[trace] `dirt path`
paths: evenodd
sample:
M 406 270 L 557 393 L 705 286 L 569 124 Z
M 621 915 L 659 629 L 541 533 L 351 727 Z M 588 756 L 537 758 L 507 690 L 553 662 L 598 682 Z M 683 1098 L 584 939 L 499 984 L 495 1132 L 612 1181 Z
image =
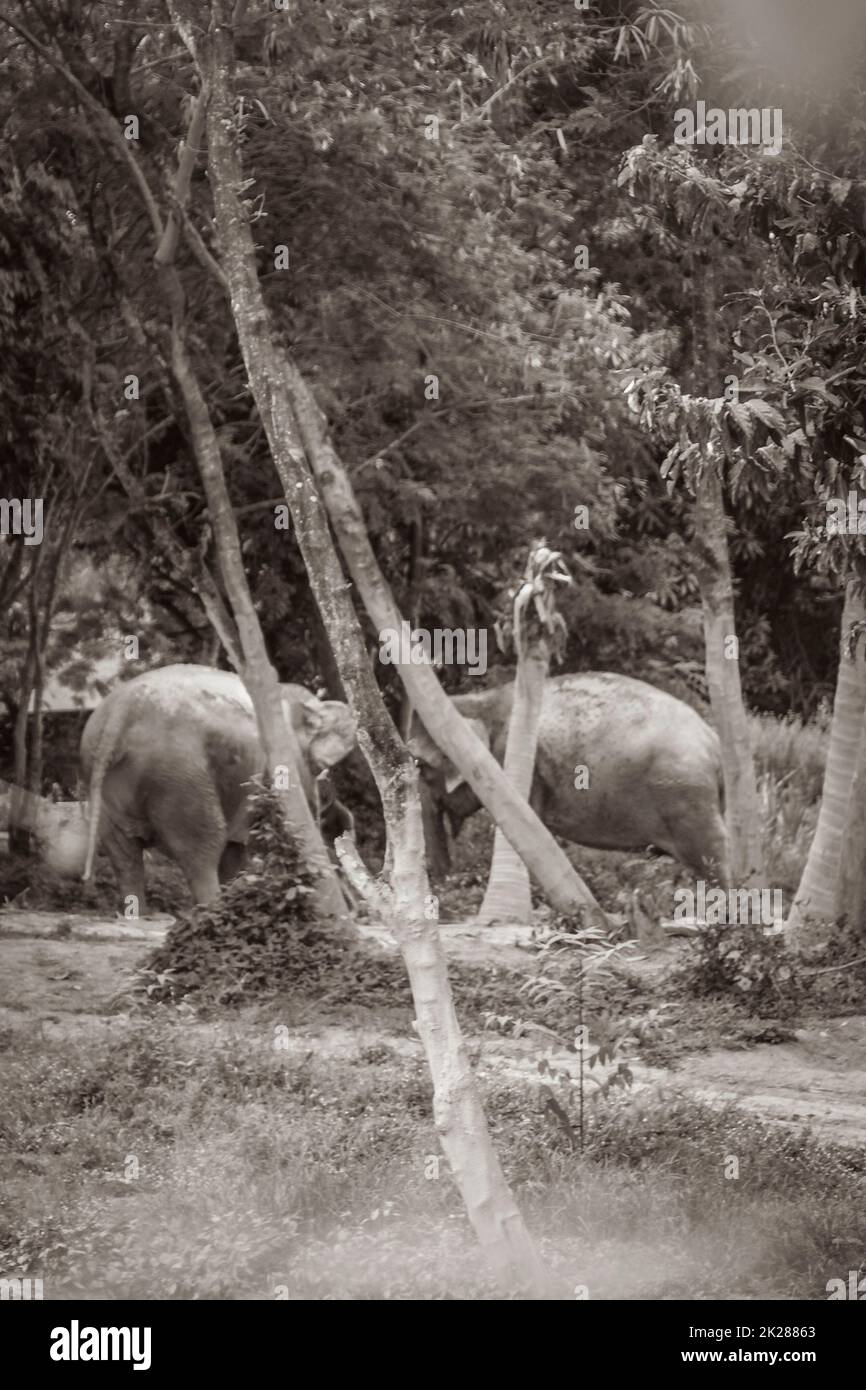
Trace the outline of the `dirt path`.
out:
M 0 913 L 0 1029 L 15 1031 L 25 1028 L 54 1039 L 121 1032 L 130 1022 L 118 1001 L 131 974 L 148 949 L 165 937 L 167 919 L 134 924 L 55 913 Z M 718 1050 L 686 1056 L 672 1071 L 634 1065 L 636 1086 L 667 1085 L 716 1103 L 733 1101 L 769 1120 L 798 1126 L 809 1125 L 816 1133 L 840 1143 L 866 1147 L 866 1016 L 831 1020 L 798 1032 L 793 1040 L 780 1044 L 759 1044 L 748 1050 Z M 448 953 L 462 960 L 523 964 L 531 928 L 475 929 L 459 923 L 441 929 Z M 328 1026 L 298 1028 L 290 1042 L 303 1053 L 314 1040 L 318 1055 L 357 1056 L 377 1042 L 408 1055 L 420 1051 L 420 1043 L 367 1029 Z M 530 1043 L 487 1035 L 475 1041 L 479 1071 L 539 1079 Z M 363 933 L 388 946 L 385 934 L 367 927 Z M 664 964 L 656 958 L 646 963 L 646 973 L 656 973 Z M 577 1061 L 572 1053 L 559 1061 L 572 1070 Z

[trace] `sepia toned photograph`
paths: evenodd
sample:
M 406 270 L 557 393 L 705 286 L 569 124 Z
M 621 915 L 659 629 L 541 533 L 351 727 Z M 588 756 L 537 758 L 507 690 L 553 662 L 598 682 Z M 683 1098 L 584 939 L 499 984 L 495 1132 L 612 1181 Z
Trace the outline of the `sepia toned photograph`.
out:
M 642 1317 L 663 1349 L 635 1369 L 713 1362 L 827 1365 L 854 1321 L 819 1304 L 866 1301 L 866 13 L 850 0 L 18 0 L 0 0 L 0 1300 L 5 1326 L 31 1329 L 33 1368 L 115 1361 L 124 1372 L 204 1365 L 168 1347 L 180 1305 L 244 1305 L 264 1339 L 285 1337 L 283 1303 L 571 1302 L 605 1339 Z

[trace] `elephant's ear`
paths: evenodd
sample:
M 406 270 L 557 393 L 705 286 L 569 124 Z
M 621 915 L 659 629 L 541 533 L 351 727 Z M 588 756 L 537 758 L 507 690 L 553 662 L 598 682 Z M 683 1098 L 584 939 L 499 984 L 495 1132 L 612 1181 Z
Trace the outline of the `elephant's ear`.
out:
M 321 727 L 325 721 L 325 712 L 323 704 L 316 696 L 311 695 L 300 704 L 302 723 L 312 732 Z
M 446 766 L 445 773 L 445 791 L 450 794 L 465 781 L 463 774 L 449 761 Z M 491 745 L 491 739 L 489 731 L 485 723 L 481 720 L 469 718 L 466 722 L 488 750 Z

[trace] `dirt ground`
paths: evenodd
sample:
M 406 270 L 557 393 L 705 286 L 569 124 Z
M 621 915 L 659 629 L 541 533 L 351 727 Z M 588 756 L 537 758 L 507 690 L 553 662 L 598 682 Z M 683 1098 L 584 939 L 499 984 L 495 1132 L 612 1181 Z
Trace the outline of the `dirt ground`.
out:
M 0 1031 L 37 1030 L 46 1039 L 121 1034 L 129 1022 L 123 1006 L 124 989 L 139 961 L 165 934 L 169 919 L 130 924 L 67 914 L 8 911 L 0 914 Z M 714 1103 L 734 1102 L 770 1121 L 809 1128 L 824 1138 L 847 1145 L 866 1146 L 866 1016 L 831 1019 L 796 1032 L 792 1041 L 693 1053 L 679 1060 L 671 1070 L 635 1065 L 635 1086 L 670 1086 Z M 441 929 L 448 953 L 462 960 L 517 963 L 526 958 L 520 944 L 531 934 L 529 928 L 483 928 L 454 925 Z M 374 1030 L 322 1025 L 295 1029 L 289 1044 L 308 1052 L 312 1041 L 319 1055 L 355 1057 L 379 1040 Z M 490 1072 L 536 1076 L 535 1058 L 529 1043 L 488 1034 L 477 1041 L 478 1068 Z M 664 969 L 666 958 L 663 950 L 636 962 L 650 975 Z M 420 1044 L 409 1037 L 400 1043 L 408 1055 L 420 1052 Z M 560 1066 L 574 1067 L 574 1054 L 557 1059 Z M 384 942 L 382 934 L 367 927 L 368 934 Z

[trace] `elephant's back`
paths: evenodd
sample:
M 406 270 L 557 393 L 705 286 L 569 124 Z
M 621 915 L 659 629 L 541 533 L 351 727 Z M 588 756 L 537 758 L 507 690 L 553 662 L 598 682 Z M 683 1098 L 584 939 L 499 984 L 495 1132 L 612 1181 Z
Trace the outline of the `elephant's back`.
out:
M 610 672 L 589 672 L 549 678 L 546 683 L 542 707 L 542 721 L 551 734 L 559 728 L 578 729 L 588 737 L 604 737 L 625 733 L 641 742 L 714 738 L 712 729 L 697 712 L 678 698 L 642 680 Z
M 721 753 L 717 735 L 694 709 L 663 690 L 634 678 L 604 671 L 550 678 L 545 689 L 538 741 L 551 768 L 584 764 L 594 784 L 627 794 L 629 788 L 683 790 L 702 786 L 715 795 L 721 778 Z
M 232 709 L 243 709 L 252 713 L 252 702 L 241 678 L 235 673 L 195 664 L 174 664 L 152 670 L 135 677 L 111 694 L 122 696 L 124 690 L 129 698 L 152 707 L 171 710 L 198 706 L 205 702 L 216 707 L 223 704 Z
M 115 687 L 92 713 L 83 731 L 80 749 L 83 776 L 88 779 L 97 751 L 104 745 L 109 767 L 122 759 L 145 772 L 148 766 L 161 768 L 177 759 L 182 763 L 196 750 L 244 770 L 257 759 L 257 733 L 253 705 L 240 677 L 235 674 L 193 664 L 175 664 L 144 672 Z

